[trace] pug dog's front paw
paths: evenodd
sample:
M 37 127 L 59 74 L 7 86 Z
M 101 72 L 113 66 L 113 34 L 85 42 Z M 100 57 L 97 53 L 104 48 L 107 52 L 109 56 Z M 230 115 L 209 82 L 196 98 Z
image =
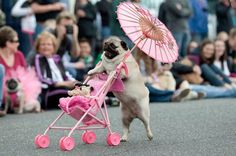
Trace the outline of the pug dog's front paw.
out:
M 90 76 L 93 75 L 93 71 L 91 70 L 89 71 L 88 72 L 89 77 Z
M 90 76 L 94 75 L 95 71 L 94 73 L 94 70 L 90 70 L 90 72 L 89 70 L 87 74 Z

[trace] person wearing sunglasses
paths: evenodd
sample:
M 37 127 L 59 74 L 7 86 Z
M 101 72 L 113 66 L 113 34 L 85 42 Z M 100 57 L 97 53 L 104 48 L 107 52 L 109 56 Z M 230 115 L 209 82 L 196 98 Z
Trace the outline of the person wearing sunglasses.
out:
M 26 62 L 24 58 L 23 53 L 18 50 L 19 43 L 18 36 L 15 30 L 8 26 L 4 26 L 0 28 L 0 64 L 4 67 L 5 71 L 5 75 L 3 79 L 3 103 L 2 107 L 6 107 L 4 102 L 6 98 L 7 94 L 6 91 L 6 87 L 4 83 L 7 78 L 11 77 L 13 71 L 16 71 L 19 66 L 26 68 Z M 2 115 L 5 115 L 7 110 L 4 110 L 4 114 Z
M 26 62 L 24 57 L 22 53 L 18 50 L 19 42 L 18 36 L 15 30 L 8 26 L 5 26 L 0 29 L 0 65 L 1 63 L 4 67 L 6 76 L 10 74 L 12 70 L 16 70 L 18 66 L 26 67 Z
M 8 26 L 3 26 L 0 30 L 0 64 L 4 67 L 5 71 L 5 75 L 3 79 L 3 103 L 4 103 L 3 107 L 5 108 L 9 107 L 10 112 L 22 113 L 22 111 L 18 112 L 16 112 L 14 108 L 20 108 L 19 104 L 24 106 L 30 102 L 30 100 L 37 100 L 37 96 L 41 91 L 41 84 L 36 76 L 34 69 L 28 69 L 27 66 L 26 61 L 22 52 L 18 50 L 19 42 L 18 36 L 15 30 Z M 21 87 L 15 91 L 14 90 L 14 95 L 13 97 L 13 93 L 9 91 L 10 89 L 9 85 L 6 85 L 5 81 L 6 82 L 12 79 L 17 79 L 17 80 Z M 24 98 L 24 104 L 20 101 Z M 34 85 L 37 84 L 37 86 Z M 25 97 L 30 97 L 28 98 Z

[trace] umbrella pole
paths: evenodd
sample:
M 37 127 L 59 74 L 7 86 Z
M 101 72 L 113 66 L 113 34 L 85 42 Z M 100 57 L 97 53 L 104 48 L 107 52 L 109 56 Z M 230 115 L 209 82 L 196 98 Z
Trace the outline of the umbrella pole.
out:
M 145 37 L 143 34 L 140 38 L 140 39 L 137 44 L 135 44 L 133 48 L 128 52 L 127 53 L 124 58 L 123 61 L 123 63 L 134 50 L 138 45 Z

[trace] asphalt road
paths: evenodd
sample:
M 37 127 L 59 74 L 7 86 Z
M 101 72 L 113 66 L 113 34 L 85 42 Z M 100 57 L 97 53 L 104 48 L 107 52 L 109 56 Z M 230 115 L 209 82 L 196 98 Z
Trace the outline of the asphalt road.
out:
M 62 131 L 54 130 L 49 133 L 51 143 L 48 149 L 36 149 L 34 145 L 34 137 L 38 134 L 44 132 L 49 123 L 55 119 L 60 112 L 59 110 L 49 111 L 37 114 L 9 115 L 0 119 L 0 156 L 58 156 L 63 155 L 82 156 L 109 156 L 113 155 L 122 156 L 236 156 L 236 99 L 216 99 L 214 100 L 208 100 L 192 101 L 180 103 L 163 103 L 161 104 L 151 103 L 151 126 L 154 136 L 152 141 L 147 140 L 144 127 L 139 120 L 135 120 L 131 126 L 131 131 L 128 142 L 122 143 L 116 147 L 110 147 L 105 143 L 107 130 L 99 130 L 95 131 L 97 138 L 96 142 L 91 145 L 82 144 L 81 137 L 82 132 L 72 134 L 76 141 L 76 146 L 72 151 L 64 152 L 59 149 L 58 142 L 60 138 L 68 133 L 68 131 Z M 120 111 L 118 107 L 111 107 L 109 111 L 112 128 L 113 131 L 122 132 L 120 117 Z M 58 124 L 58 126 L 66 125 L 69 126 L 73 125 L 76 121 L 66 115 Z

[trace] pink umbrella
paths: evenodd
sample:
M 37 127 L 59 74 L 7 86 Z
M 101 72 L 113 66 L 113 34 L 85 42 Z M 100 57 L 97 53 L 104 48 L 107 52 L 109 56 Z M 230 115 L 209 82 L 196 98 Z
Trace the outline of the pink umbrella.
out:
M 126 34 L 135 44 L 134 48 L 132 48 L 131 52 L 137 46 L 148 55 L 153 58 L 157 60 L 162 62 L 169 63 L 176 61 L 178 57 L 178 47 L 174 38 L 171 33 L 161 21 L 151 15 L 149 11 L 144 9 L 138 5 L 134 3 L 128 2 L 124 2 L 119 4 L 117 11 L 118 19 L 122 28 Z

